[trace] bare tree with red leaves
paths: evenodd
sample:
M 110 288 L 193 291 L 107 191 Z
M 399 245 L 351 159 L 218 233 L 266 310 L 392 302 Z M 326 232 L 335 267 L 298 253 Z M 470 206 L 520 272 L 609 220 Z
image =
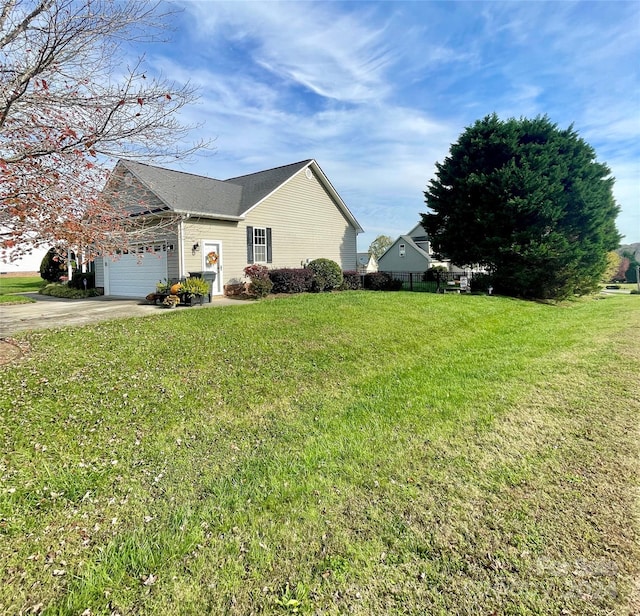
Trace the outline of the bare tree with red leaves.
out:
M 149 78 L 142 69 L 142 57 L 126 68 L 124 43 L 153 40 L 167 15 L 160 12 L 158 4 L 135 0 L 5 0 L 0 11 L 0 248 L 4 258 L 16 258 L 35 247 L 46 244 L 62 244 L 75 247 L 92 246 L 94 251 L 108 253 L 126 246 L 128 238 L 144 231 L 113 196 L 108 203 L 101 193 L 111 163 L 118 158 L 155 160 L 183 158 L 207 144 L 183 145 L 192 127 L 179 123 L 177 111 L 197 99 L 195 90 L 188 84 L 180 86 L 160 78 Z

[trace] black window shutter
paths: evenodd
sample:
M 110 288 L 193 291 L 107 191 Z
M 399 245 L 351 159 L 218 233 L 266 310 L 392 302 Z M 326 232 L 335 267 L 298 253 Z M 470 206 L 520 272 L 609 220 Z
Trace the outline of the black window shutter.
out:
M 247 261 L 250 265 L 254 263 L 253 248 L 253 227 L 248 225 L 246 229 L 247 245 Z
M 272 229 L 270 228 L 266 228 L 267 258 L 267 263 L 272 263 Z

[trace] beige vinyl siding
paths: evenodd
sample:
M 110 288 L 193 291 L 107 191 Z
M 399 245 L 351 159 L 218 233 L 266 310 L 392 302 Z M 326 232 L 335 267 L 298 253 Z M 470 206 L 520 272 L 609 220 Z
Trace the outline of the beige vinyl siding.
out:
M 173 245 L 173 250 L 167 250 L 167 276 L 169 281 L 176 281 L 180 279 L 179 264 L 179 255 L 180 247 L 178 241 L 177 235 L 170 238 L 166 239 L 167 246 Z
M 246 226 L 272 228 L 272 263 L 266 264 L 269 268 L 288 267 L 298 267 L 308 259 L 324 257 L 336 261 L 344 269 L 356 270 L 356 231 L 314 175 L 309 180 L 304 169 L 248 213 L 244 221 L 234 222 L 203 219 L 192 217 L 184 222 L 185 273 L 203 270 L 202 250 L 193 251 L 192 246 L 205 240 L 218 240 L 222 242 L 221 276 L 224 285 L 242 280 L 247 261 Z
M 329 258 L 340 264 L 343 269 L 356 270 L 356 231 L 339 209 L 333 200 L 313 173 L 308 179 L 303 169 L 278 190 L 266 199 L 250 212 L 240 226 L 245 236 L 247 226 L 272 228 L 272 247 L 273 261 L 269 267 L 299 267 L 306 259 Z
M 246 241 L 244 228 L 240 229 L 237 222 L 194 218 L 192 217 L 184 222 L 184 256 L 185 276 L 190 272 L 203 270 L 203 255 L 200 245 L 197 251 L 193 252 L 193 245 L 204 240 L 213 240 L 220 241 L 222 245 L 221 258 L 219 265 L 221 269 L 220 274 L 223 285 L 239 281 L 243 275 L 243 270 L 246 265 Z

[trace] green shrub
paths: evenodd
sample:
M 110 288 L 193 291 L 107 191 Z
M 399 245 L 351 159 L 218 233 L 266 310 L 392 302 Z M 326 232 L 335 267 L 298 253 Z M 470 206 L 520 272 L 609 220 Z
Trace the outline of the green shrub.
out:
M 307 265 L 308 269 L 312 271 L 314 275 L 312 286 L 313 291 L 318 292 L 329 291 L 340 287 L 343 281 L 343 275 L 340 266 L 334 261 L 324 258 L 320 258 L 312 261 Z
M 494 287 L 493 278 L 490 274 L 482 273 L 474 273 L 471 280 L 471 288 L 472 292 L 487 292 L 489 287 Z
M 449 271 L 445 266 L 433 266 L 426 271 L 425 271 L 421 280 L 431 282 L 441 280 L 446 280 L 446 275 L 448 275 Z
M 86 278 L 87 284 L 86 289 L 91 289 L 95 288 L 95 273 L 91 272 L 87 272 L 75 271 L 71 279 L 68 284 L 73 289 L 85 290 L 84 281 Z
M 343 281 L 341 286 L 341 290 L 358 290 L 362 288 L 362 276 L 357 271 L 353 270 L 343 271 Z
M 310 269 L 304 268 L 282 268 L 269 271 L 269 277 L 273 283 L 272 293 L 286 293 L 291 294 L 311 291 L 314 277 L 314 273 Z
M 39 293 L 43 295 L 61 298 L 74 299 L 79 299 L 99 296 L 99 294 L 95 289 L 81 290 L 72 288 L 65 284 L 51 283 L 46 285 L 39 290 Z
M 266 297 L 272 291 L 273 284 L 269 277 L 269 271 L 267 267 L 262 265 L 255 264 L 244 267 L 244 272 L 245 276 L 249 277 L 251 281 L 249 285 L 248 292 L 252 295 L 259 299 Z
M 269 278 L 257 278 L 252 280 L 250 284 L 248 289 L 249 293 L 259 299 L 266 297 L 272 290 L 273 284 Z
M 390 274 L 385 272 L 372 272 L 365 275 L 364 280 L 364 288 L 368 290 L 393 291 L 399 291 L 402 287 L 402 280 L 394 280 Z
M 61 276 L 67 273 L 64 259 L 59 256 L 55 248 L 50 248 L 44 256 L 40 265 L 40 275 L 45 281 L 52 282 L 58 282 Z

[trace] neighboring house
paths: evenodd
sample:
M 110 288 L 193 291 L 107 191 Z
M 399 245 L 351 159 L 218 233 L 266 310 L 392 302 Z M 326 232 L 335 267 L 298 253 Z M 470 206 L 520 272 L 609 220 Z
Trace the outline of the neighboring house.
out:
M 434 266 L 444 266 L 452 270 L 450 262 L 435 259 L 428 236 L 422 225 L 418 224 L 405 235 L 401 235 L 378 259 L 378 270 L 386 272 L 424 272 Z
M 272 268 L 299 267 L 311 260 L 322 257 L 334 260 L 345 270 L 357 269 L 357 235 L 364 231 L 314 159 L 307 160 L 223 181 L 121 159 L 114 169 L 105 189 L 105 194 L 124 199 L 132 216 L 141 216 L 159 230 L 153 241 L 130 245 L 129 250 L 114 260 L 108 257 L 96 259 L 96 286 L 104 289 L 105 296 L 143 297 L 154 289 L 158 280 L 177 280 L 195 272 L 215 274 L 212 295 L 223 294 L 225 285 L 242 280 L 244 267 L 255 262 Z
M 367 252 L 357 253 L 357 272 L 360 274 L 365 274 L 378 271 L 378 266 L 377 261 L 374 255 Z

